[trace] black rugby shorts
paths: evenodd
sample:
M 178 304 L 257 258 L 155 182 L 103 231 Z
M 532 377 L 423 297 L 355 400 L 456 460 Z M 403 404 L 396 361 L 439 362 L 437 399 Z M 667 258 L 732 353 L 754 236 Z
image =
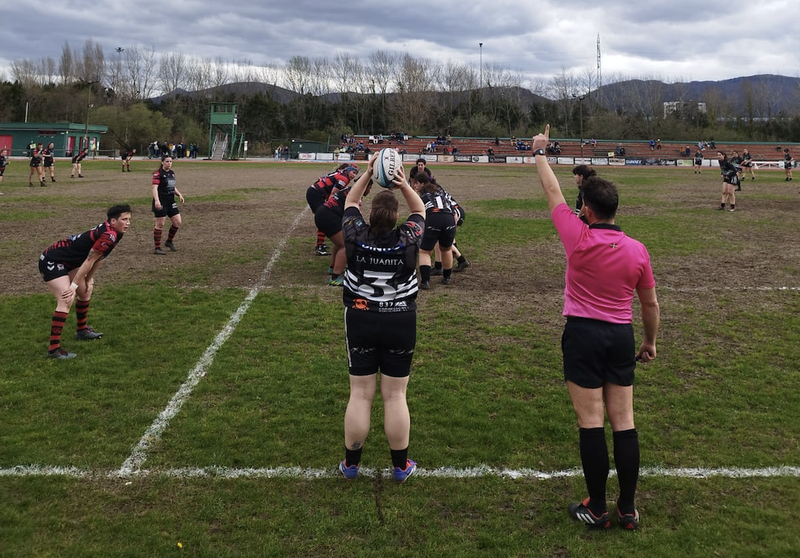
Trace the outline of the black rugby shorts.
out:
M 356 376 L 367 376 L 380 372 L 386 376 L 402 378 L 410 375 L 411 364 L 416 342 L 416 312 L 383 313 L 358 310 L 351 308 L 345 308 L 345 325 L 348 356 L 349 374 Z
M 424 251 L 432 251 L 438 241 L 441 248 L 446 248 L 451 247 L 454 243 L 457 228 L 453 214 L 432 212 L 426 215 L 425 231 L 419 248 Z
M 322 205 L 315 214 L 315 222 L 317 229 L 323 232 L 327 237 L 331 238 L 336 234 L 342 232 L 342 223 L 343 215 L 328 209 Z
M 157 210 L 155 206 L 155 200 L 151 204 L 151 210 L 155 217 L 172 217 L 179 214 L 180 212 L 177 202 L 175 201 L 173 196 L 172 201 L 167 201 L 163 199 L 159 199 L 162 207 L 161 210 Z
M 62 263 L 49 260 L 45 254 L 40 255 L 38 268 L 44 282 L 48 282 L 52 280 L 69 274 L 71 269 Z
M 562 336 L 562 349 L 564 365 L 564 379 L 585 388 L 600 388 L 606 382 L 622 386 L 630 386 L 634 383 L 635 359 L 635 342 L 632 324 L 618 324 L 585 318 L 568 317 Z

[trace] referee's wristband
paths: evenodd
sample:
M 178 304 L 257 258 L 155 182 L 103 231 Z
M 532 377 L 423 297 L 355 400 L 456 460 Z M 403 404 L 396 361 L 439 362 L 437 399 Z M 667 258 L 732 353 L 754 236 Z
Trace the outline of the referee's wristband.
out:
M 542 156 L 546 155 L 544 150 L 540 148 L 534 151 L 533 154 L 534 157 L 537 156 L 541 155 Z

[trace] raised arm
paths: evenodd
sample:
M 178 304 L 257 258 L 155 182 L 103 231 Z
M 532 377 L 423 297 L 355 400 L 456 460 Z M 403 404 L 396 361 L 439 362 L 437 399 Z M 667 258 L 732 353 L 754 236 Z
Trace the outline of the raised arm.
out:
M 355 183 L 351 188 L 346 198 L 344 208 L 346 209 L 350 207 L 357 207 L 365 192 L 373 171 L 373 165 L 374 157 L 368 161 L 368 168 L 362 175 L 358 177 Z
M 551 212 L 557 206 L 566 202 L 559 183 L 554 173 L 550 167 L 544 152 L 549 140 L 549 132 L 550 128 L 548 123 L 543 134 L 539 134 L 533 137 L 532 142 L 537 171 L 541 184 L 548 200 L 549 208 Z
M 424 203 L 418 194 L 410 185 L 406 179 L 403 166 L 401 165 L 398 170 L 395 178 L 393 181 L 395 185 L 394 188 L 399 189 L 403 195 L 409 207 L 410 212 L 413 214 L 418 214 L 424 217 L 426 212 L 425 211 Z

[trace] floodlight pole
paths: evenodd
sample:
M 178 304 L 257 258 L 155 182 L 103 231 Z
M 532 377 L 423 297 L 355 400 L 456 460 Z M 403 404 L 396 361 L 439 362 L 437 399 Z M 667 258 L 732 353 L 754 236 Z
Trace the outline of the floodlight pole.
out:
M 479 87 L 480 89 L 482 86 L 483 80 L 483 76 L 482 55 L 482 50 L 483 42 L 480 42 L 479 45 L 480 60 Z
M 579 96 L 576 94 L 572 94 L 573 98 L 576 98 L 579 102 L 579 119 L 580 147 L 580 156 L 582 160 L 584 156 L 583 151 L 584 144 L 583 135 L 583 124 L 582 105 L 583 101 L 586 97 L 586 95 Z

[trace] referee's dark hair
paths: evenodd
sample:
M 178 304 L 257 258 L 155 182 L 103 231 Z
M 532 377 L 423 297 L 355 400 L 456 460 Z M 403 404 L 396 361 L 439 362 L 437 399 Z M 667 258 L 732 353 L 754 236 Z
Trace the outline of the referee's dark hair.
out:
M 591 176 L 582 183 L 583 198 L 584 204 L 591 208 L 598 219 L 605 221 L 614 218 L 618 208 L 619 200 L 617 188 L 612 182 L 596 176 Z

